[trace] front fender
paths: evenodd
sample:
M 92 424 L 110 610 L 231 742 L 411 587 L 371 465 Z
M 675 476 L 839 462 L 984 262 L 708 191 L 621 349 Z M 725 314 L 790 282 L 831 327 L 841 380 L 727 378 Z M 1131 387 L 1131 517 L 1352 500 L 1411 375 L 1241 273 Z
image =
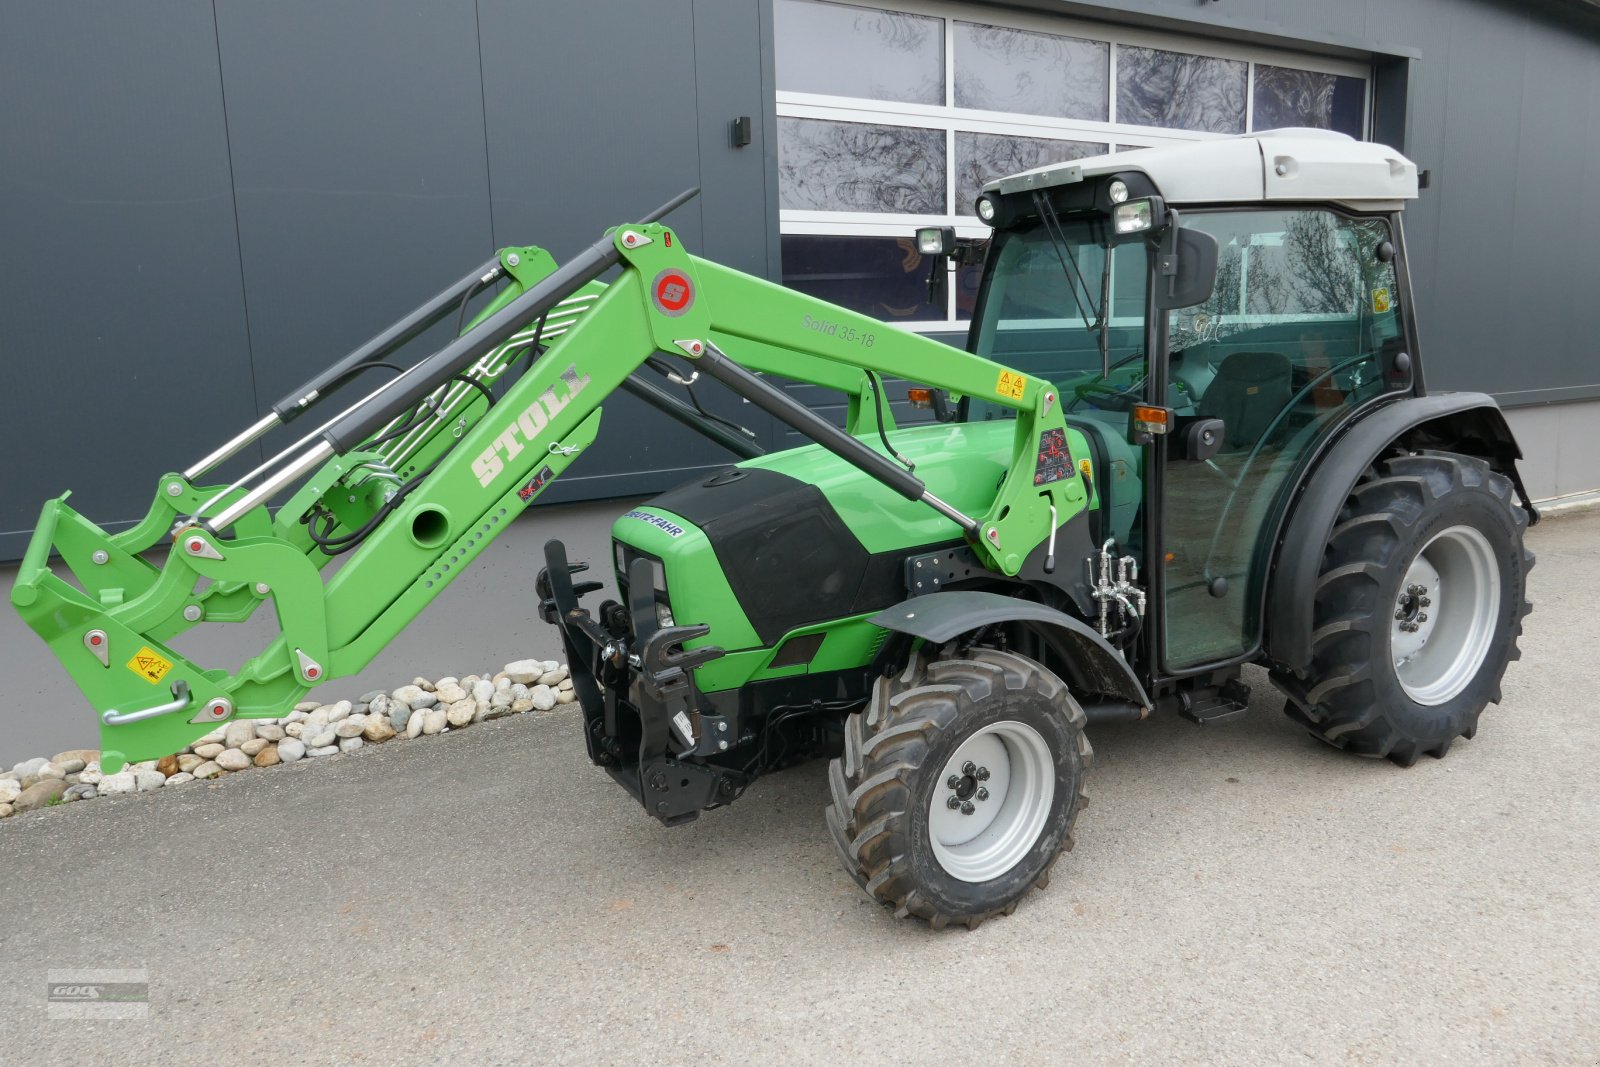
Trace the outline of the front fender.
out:
M 1059 654 L 1066 667 L 1068 684 L 1078 693 L 1093 693 L 1126 700 L 1148 715 L 1152 704 L 1139 680 L 1121 655 L 1095 630 L 1083 622 L 1060 611 L 1032 602 L 985 591 L 959 590 L 919 596 L 886 609 L 869 619 L 875 625 L 936 644 L 995 623 L 1018 623 L 1036 632 Z

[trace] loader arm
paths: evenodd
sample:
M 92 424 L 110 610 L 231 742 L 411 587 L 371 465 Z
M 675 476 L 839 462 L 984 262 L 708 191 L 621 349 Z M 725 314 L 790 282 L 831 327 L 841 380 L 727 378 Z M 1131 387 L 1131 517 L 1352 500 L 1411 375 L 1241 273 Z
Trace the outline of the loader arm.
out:
M 561 268 L 537 249 L 506 250 L 499 258 L 510 283 L 457 339 L 397 375 L 232 486 L 195 488 L 196 469 L 168 476 L 137 538 L 113 539 L 59 500 L 48 501 L 13 588 L 12 601 L 66 667 L 100 716 L 104 769 L 168 754 L 230 718 L 278 716 L 317 684 L 362 670 L 597 438 L 604 401 L 659 352 L 680 357 L 909 499 L 927 502 L 996 571 L 1015 575 L 1027 554 L 1088 503 L 1078 477 L 1055 477 L 1039 465 L 1040 444 L 1065 431 L 1054 387 L 975 356 L 687 254 L 669 227 L 652 223 L 619 227 Z M 1012 462 L 988 512 L 968 517 L 938 499 L 879 445 L 871 375 L 903 377 L 1017 410 Z M 174 633 L 206 617 L 201 585 L 231 597 L 218 617 L 240 617 L 270 599 L 281 632 L 235 672 L 201 668 L 166 644 Z M 753 371 L 841 390 L 851 399 L 847 432 L 838 430 Z M 157 544 L 171 531 L 165 559 L 157 568 L 135 554 L 147 537 Z M 49 569 L 52 549 L 80 579 L 80 589 Z M 350 555 L 330 578 L 320 573 L 334 552 Z M 266 507 L 294 485 L 299 487 L 272 519 Z M 325 389 L 311 389 L 294 414 L 325 398 Z M 108 566 L 119 584 L 92 580 Z M 621 274 L 608 285 L 597 279 L 614 266 Z M 510 384 L 491 405 L 490 386 Z

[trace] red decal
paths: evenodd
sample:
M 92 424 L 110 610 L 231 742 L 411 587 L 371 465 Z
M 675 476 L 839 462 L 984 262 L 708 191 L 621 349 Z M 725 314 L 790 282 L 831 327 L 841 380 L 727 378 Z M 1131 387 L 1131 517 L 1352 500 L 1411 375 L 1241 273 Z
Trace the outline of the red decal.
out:
M 670 248 L 672 245 L 672 235 L 670 231 L 664 231 L 664 246 Z
M 658 308 L 666 315 L 677 316 L 684 314 L 693 303 L 694 293 L 691 281 L 683 272 L 673 269 L 668 269 L 661 272 L 656 278 L 653 285 L 653 298 Z

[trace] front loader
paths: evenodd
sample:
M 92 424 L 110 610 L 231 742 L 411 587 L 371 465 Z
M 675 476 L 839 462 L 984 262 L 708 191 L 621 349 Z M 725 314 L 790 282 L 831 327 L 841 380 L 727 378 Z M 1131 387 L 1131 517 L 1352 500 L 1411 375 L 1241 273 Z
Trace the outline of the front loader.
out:
M 830 758 L 827 823 L 849 877 L 899 914 L 969 925 L 1014 909 L 1072 843 L 1094 724 L 1172 712 L 1213 724 L 1244 710 L 1243 664 L 1266 665 L 1293 718 L 1330 745 L 1407 764 L 1471 734 L 1498 690 L 1525 612 L 1523 527 L 1536 516 L 1515 472 L 1516 445 L 1491 399 L 1477 394 L 1428 395 L 1423 386 L 1399 214 L 1416 192 L 1416 168 L 1389 149 L 1315 131 L 1284 131 L 1075 161 L 991 182 L 975 207 L 987 231 L 983 281 L 966 352 L 693 257 L 660 220 L 684 198 L 608 234 L 562 266 L 537 247 L 505 249 L 274 406 L 273 411 L 188 469 L 163 475 L 145 521 L 113 537 L 58 500 L 47 502 L 11 599 L 69 671 L 100 716 L 104 768 L 171 753 L 224 721 L 278 715 L 318 684 L 359 671 L 597 438 L 604 400 L 621 388 L 738 459 L 617 518 L 610 560 L 621 598 L 587 606 L 598 584 L 552 540 L 535 583 L 543 618 L 558 627 L 570 662 L 588 755 L 666 826 L 735 801 L 758 776 L 809 758 Z M 240 621 L 270 600 L 280 633 L 236 672 L 201 668 L 170 644 L 194 624 Z M 229 485 L 201 484 L 213 468 L 340 393 L 365 394 Z M 748 430 L 707 411 L 694 391 L 713 381 L 813 443 L 765 454 Z M 423 332 L 497 285 L 488 305 L 444 347 L 404 367 L 390 361 Z M 820 385 L 846 398 L 842 428 L 796 401 L 780 380 Z M 897 428 L 884 381 L 907 378 L 933 421 Z M 917 235 L 936 284 L 957 248 L 951 229 Z M 77 584 L 50 569 L 56 552 Z

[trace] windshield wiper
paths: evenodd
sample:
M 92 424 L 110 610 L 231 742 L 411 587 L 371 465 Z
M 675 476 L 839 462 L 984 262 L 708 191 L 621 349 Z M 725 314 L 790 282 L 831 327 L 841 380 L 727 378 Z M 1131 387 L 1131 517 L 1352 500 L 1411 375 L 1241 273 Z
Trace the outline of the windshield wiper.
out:
M 1109 243 L 1105 245 L 1105 260 L 1101 282 L 1101 299 L 1098 309 L 1094 304 L 1092 293 L 1065 236 L 1064 229 L 1044 190 L 1036 190 L 1033 195 L 1036 209 L 1055 250 L 1068 283 L 1068 289 L 1087 332 L 1098 332 L 1098 345 L 1102 361 L 1102 379 L 1109 375 L 1108 336 L 1108 318 L 1105 312 L 1109 302 L 1111 255 Z M 1085 304 L 1094 312 L 1093 322 Z M 1081 287 L 1082 299 L 1078 296 Z
M 1043 191 L 1035 191 L 1033 195 L 1036 207 L 1068 282 L 1069 292 L 1087 332 L 1094 329 L 1084 305 L 1093 306 L 1090 291 L 1078 266 L 1076 259 L 1066 241 L 1064 230 L 1054 209 Z M 1080 285 L 1084 294 L 1081 300 L 1079 296 Z
M 1101 296 L 1097 321 L 1099 350 L 1102 361 L 1102 380 L 1109 378 L 1109 305 L 1112 257 L 1112 248 L 1108 240 L 1104 247 L 1104 260 L 1101 284 Z

